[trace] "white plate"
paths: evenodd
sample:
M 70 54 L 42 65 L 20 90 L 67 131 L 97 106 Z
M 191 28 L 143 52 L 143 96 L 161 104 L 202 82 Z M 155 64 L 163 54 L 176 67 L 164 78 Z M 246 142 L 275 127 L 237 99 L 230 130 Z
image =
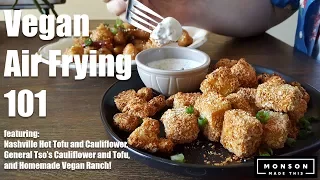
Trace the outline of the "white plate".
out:
M 45 45 L 40 48 L 37 53 L 41 55 L 42 55 L 42 63 L 49 64 L 49 50 L 61 50 L 62 54 L 65 50 L 73 45 L 73 38 L 62 38 L 56 42 Z M 199 28 L 188 26 L 183 26 L 183 29 L 185 29 L 193 39 L 193 43 L 187 47 L 192 48 L 194 49 L 197 48 L 201 46 L 207 41 L 207 37 L 208 31 Z M 69 68 L 71 69 L 75 69 L 75 65 L 74 63 L 70 63 Z M 61 59 L 60 61 L 58 57 L 57 60 L 58 58 L 57 67 L 61 67 Z M 168 45 L 166 46 L 178 46 L 178 44 L 177 43 L 173 43 Z M 132 64 L 132 65 L 136 65 L 136 63 L 133 59 Z M 97 65 L 97 69 L 99 67 L 98 63 Z

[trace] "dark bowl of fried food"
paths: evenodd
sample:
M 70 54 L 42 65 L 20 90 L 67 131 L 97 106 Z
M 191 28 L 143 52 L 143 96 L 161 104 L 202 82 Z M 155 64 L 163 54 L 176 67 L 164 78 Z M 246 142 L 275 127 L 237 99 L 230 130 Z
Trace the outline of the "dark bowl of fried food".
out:
M 319 109 L 320 103 L 320 92 L 311 86 L 297 81 L 293 78 L 267 68 L 248 64 L 245 59 L 235 60 L 223 59 L 216 63 L 213 71 L 209 73 L 202 82 L 198 91 L 192 92 L 179 92 L 167 98 L 149 88 L 145 87 L 138 74 L 135 70 L 130 80 L 117 82 L 106 91 L 101 102 L 101 117 L 107 132 L 114 140 L 128 143 L 128 150 L 132 158 L 158 169 L 183 175 L 195 177 L 225 177 L 254 176 L 254 158 L 260 156 L 295 156 L 300 155 L 309 156 L 318 151 L 320 147 L 320 113 Z

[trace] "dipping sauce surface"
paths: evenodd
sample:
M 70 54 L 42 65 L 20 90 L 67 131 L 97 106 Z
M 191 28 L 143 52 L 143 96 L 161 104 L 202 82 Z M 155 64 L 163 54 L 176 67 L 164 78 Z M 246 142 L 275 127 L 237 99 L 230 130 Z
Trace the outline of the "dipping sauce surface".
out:
M 193 60 L 183 59 L 169 58 L 171 59 L 165 59 L 152 62 L 151 62 L 146 65 L 152 68 L 164 70 L 185 70 L 195 68 L 201 66 L 201 63 L 198 62 Z

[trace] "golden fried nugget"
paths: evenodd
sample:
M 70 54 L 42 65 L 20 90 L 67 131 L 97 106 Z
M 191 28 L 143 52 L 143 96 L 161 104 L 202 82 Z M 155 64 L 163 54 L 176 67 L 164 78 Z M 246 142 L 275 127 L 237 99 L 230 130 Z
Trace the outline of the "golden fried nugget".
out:
M 166 100 L 166 104 L 170 107 L 177 108 L 179 108 L 187 106 L 194 106 L 196 99 L 200 97 L 201 95 L 201 93 L 186 93 L 178 92 L 178 93 L 171 96 Z
M 290 118 L 289 124 L 289 128 L 288 137 L 291 138 L 296 139 L 299 133 L 299 129 L 298 124 L 295 120 L 291 120 Z
M 224 97 L 213 91 L 205 94 L 203 94 L 196 100 L 194 108 L 199 111 L 200 115 L 202 118 L 206 118 L 208 121 L 203 130 L 203 133 L 209 140 L 218 142 L 220 138 L 223 122 L 224 115 L 225 111 L 230 110 L 232 107 L 230 102 Z
M 303 116 L 304 118 L 304 115 L 307 111 L 308 105 L 307 107 L 307 102 L 303 99 L 301 99 L 299 105 L 297 106 L 296 107 L 293 111 L 289 111 L 288 113 L 290 120 L 298 122 Z
M 179 46 L 186 47 L 192 44 L 193 43 L 193 39 L 186 30 L 183 29 L 183 32 L 181 37 L 179 38 L 178 43 Z
M 159 146 L 158 150 L 159 148 L 159 152 L 169 154 L 171 153 L 174 147 L 174 144 L 172 140 L 171 139 L 161 138 L 159 140 L 158 148 Z
M 141 118 L 149 117 L 150 111 L 147 101 L 143 99 L 138 97 L 133 97 L 135 98 L 129 99 L 128 98 L 127 103 L 126 105 L 123 109 L 123 112 L 125 112 L 131 115 L 137 116 Z
M 279 84 L 279 85 L 267 83 L 260 84 L 257 89 L 256 99 L 256 103 L 257 107 L 264 109 L 270 109 L 281 112 L 287 112 L 292 111 L 297 108 L 299 106 L 302 95 L 300 91 L 297 87 L 292 86 L 288 84 Z
M 144 87 L 144 88 L 139 89 L 137 92 L 138 97 L 145 99 L 147 101 L 151 100 L 153 97 L 153 92 L 151 88 Z
M 299 82 L 291 82 L 293 83 L 289 83 L 292 85 L 298 87 L 303 95 L 303 98 L 306 102 L 308 104 L 310 100 L 310 96 L 307 91 L 303 88 Z
M 262 125 L 259 120 L 254 117 L 249 113 L 242 110 L 236 109 L 225 111 L 223 125 L 220 142 L 225 148 L 239 157 L 248 157 L 254 154 L 257 150 L 261 143 L 262 139 L 263 129 Z
M 114 123 L 119 129 L 123 131 L 130 132 L 134 131 L 140 124 L 140 118 L 136 116 L 130 115 L 126 113 L 118 113 L 113 116 Z
M 137 98 L 137 94 L 135 90 L 131 89 L 129 90 L 123 91 L 116 96 L 114 97 L 114 101 L 115 103 L 117 108 L 122 112 L 123 112 L 124 107 L 125 107 L 130 99 L 135 99 Z
M 135 60 L 136 55 L 139 53 L 135 46 L 131 43 L 130 43 L 128 44 L 127 44 L 123 50 L 123 54 L 125 55 L 129 55 L 131 56 L 131 60 Z
M 190 143 L 195 140 L 197 139 L 199 131 L 198 123 L 197 121 L 198 117 L 197 117 L 196 113 L 189 114 L 185 111 L 187 107 L 183 107 L 181 108 L 169 109 L 162 115 L 161 120 L 163 122 L 165 130 L 166 136 L 167 138 L 172 140 L 174 143 L 181 144 Z
M 153 116 L 158 112 L 162 110 L 162 109 L 166 107 L 166 103 L 165 96 L 161 95 L 157 96 L 151 99 L 148 103 L 149 115 L 147 116 L 151 117 L 149 116 Z
M 105 41 L 112 42 L 113 40 L 113 35 L 111 31 L 103 24 L 101 23 L 96 29 L 92 31 L 91 37 L 92 41 Z
M 245 111 L 250 113 L 251 115 L 255 116 L 256 112 L 256 110 L 252 107 L 251 107 L 249 102 L 243 97 L 240 95 L 236 93 L 231 93 L 233 94 L 229 94 L 226 98 L 231 104 L 233 109 L 241 109 Z
M 211 73 L 207 75 L 205 80 L 201 83 L 200 89 L 203 93 L 207 93 L 213 91 L 215 91 L 224 96 L 225 96 L 235 91 L 240 85 L 237 77 L 233 74 L 232 74 L 230 69 L 226 67 L 221 67 L 215 70 Z
M 243 97 L 251 104 L 251 103 L 254 104 L 255 104 L 256 94 L 257 90 L 253 88 L 239 88 L 237 92 L 237 94 L 238 94 Z
M 64 54 L 69 55 L 83 55 L 84 53 L 84 48 L 82 46 L 78 45 L 74 45 L 67 49 L 66 50 Z
M 159 121 L 149 118 L 144 118 L 142 123 L 140 127 L 136 128 L 130 135 L 127 140 L 129 145 L 130 145 L 135 148 L 144 150 L 148 151 L 152 153 L 159 152 L 166 152 L 170 153 L 173 149 L 173 144 L 171 140 L 169 139 L 160 139 L 158 136 L 160 132 L 160 126 Z
M 264 83 L 268 81 L 271 83 L 278 84 L 285 84 L 285 80 L 281 78 L 281 76 L 274 73 L 275 74 L 262 73 L 264 74 L 261 74 L 257 76 L 258 82 L 260 84 Z
M 220 67 L 225 67 L 230 68 L 238 62 L 238 60 L 232 60 L 225 58 L 224 59 L 220 59 L 215 65 L 215 69 L 218 69 Z
M 237 63 L 230 68 L 233 75 L 234 74 L 238 79 L 241 87 L 257 87 L 258 83 L 256 74 L 255 70 L 250 64 L 246 62 L 244 58 L 241 58 Z
M 290 121 L 288 115 L 284 113 L 279 112 L 275 112 L 267 110 L 265 112 L 269 114 L 269 118 L 266 124 L 263 125 L 263 138 L 262 142 L 265 144 L 270 148 L 274 149 L 278 149 L 283 148 L 288 136 L 289 131 Z

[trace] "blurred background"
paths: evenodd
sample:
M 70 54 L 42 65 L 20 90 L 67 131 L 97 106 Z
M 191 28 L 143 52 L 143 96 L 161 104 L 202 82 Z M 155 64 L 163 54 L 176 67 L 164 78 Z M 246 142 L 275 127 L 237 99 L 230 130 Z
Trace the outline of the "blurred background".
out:
M 77 14 L 85 14 L 89 15 L 90 19 L 97 20 L 116 19 L 116 16 L 110 14 L 107 10 L 105 3 L 101 0 L 91 0 L 89 5 L 89 1 L 72 0 L 68 0 L 63 4 L 58 4 L 54 6 L 58 14 L 70 14 L 68 15 Z M 284 22 L 273 28 L 268 31 L 269 34 L 275 37 L 291 46 L 295 45 L 294 44 L 294 39 L 296 28 L 298 15 L 296 11 L 296 13 Z M 23 15 L 28 14 L 41 15 L 37 9 L 23 9 Z M 11 7 L 15 0 L 0 0 L 0 6 L 4 7 L 6 5 Z M 33 0 L 19 0 L 18 5 L 29 4 L 33 4 Z M 0 10 L 0 21 L 4 20 L 3 10 Z M 64 0 L 49 0 L 49 2 L 53 2 L 58 3 L 66 1 Z

